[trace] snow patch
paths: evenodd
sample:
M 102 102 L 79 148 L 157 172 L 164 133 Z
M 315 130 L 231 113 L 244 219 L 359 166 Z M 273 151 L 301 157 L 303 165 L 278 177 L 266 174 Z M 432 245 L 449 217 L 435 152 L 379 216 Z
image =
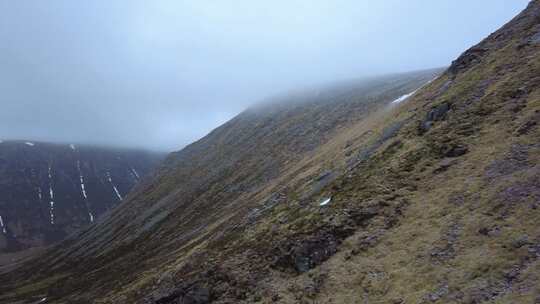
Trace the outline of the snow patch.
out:
M 394 103 L 399 103 L 406 100 L 417 92 L 419 90 L 416 90 L 412 92 L 401 96 L 401 97 L 398 98 L 391 102 Z
M 0 216 L 0 227 L 2 228 L 2 232 L 5 234 L 7 234 L 7 231 L 3 221 L 2 216 Z
M 41 303 L 45 303 L 43 302 L 47 301 L 47 297 L 45 297 L 41 299 L 38 303 L 38 304 Z
M 72 150 L 75 151 L 76 150 L 76 146 L 73 144 L 71 144 L 69 145 Z
M 331 197 L 327 197 L 329 198 L 326 198 L 318 205 L 323 206 L 324 206 L 330 203 L 331 201 Z
M 31 142 L 25 142 L 26 145 L 30 146 L 34 146 L 35 144 Z
M 393 101 L 391 102 L 394 104 L 396 104 L 402 102 L 406 100 L 413 95 L 418 91 L 432 82 L 439 77 L 437 75 L 436 77 L 428 81 L 421 86 L 417 89 L 412 92 L 401 96 Z
M 42 199 L 42 192 L 41 187 L 39 187 L 37 188 L 38 192 L 38 197 L 41 202 Z
M 94 217 L 92 213 L 91 212 L 87 213 L 89 214 L 90 222 L 93 223 L 94 221 Z

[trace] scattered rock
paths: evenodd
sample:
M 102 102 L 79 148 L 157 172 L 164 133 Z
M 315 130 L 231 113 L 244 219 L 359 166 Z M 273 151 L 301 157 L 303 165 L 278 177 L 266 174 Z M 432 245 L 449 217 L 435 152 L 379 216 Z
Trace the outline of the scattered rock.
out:
M 210 290 L 204 287 L 195 285 L 188 288 L 180 288 L 176 290 L 171 294 L 156 301 L 155 300 L 155 304 L 207 304 L 211 302 Z
M 463 193 L 459 192 L 454 192 L 449 196 L 448 203 L 456 206 L 460 206 L 464 204 L 465 202 L 465 197 Z
M 459 57 L 459 58 L 452 62 L 452 63 L 448 70 L 451 74 L 456 75 L 461 72 L 480 62 L 483 56 L 488 52 L 488 48 L 474 47 L 468 50 Z
M 271 195 L 268 199 L 264 201 L 262 205 L 253 209 L 247 214 L 246 219 L 247 224 L 252 225 L 253 225 L 260 216 L 266 212 L 270 210 L 275 206 L 286 201 L 288 197 L 284 194 L 280 192 L 276 192 Z
M 431 302 L 435 302 L 441 299 L 446 295 L 449 293 L 449 289 L 448 284 L 444 284 L 438 288 L 434 291 L 425 295 L 422 300 L 422 303 Z
M 384 233 L 383 231 L 379 231 L 378 233 L 366 236 L 359 241 L 357 248 L 352 251 L 351 253 L 357 255 L 360 251 L 364 251 L 371 247 L 373 247 Z
M 457 162 L 457 160 L 452 158 L 445 158 L 439 163 L 437 168 L 432 172 L 435 174 L 437 174 L 445 171 Z
M 529 40 L 530 43 L 533 44 L 539 44 L 540 42 L 540 32 L 538 32 L 532 36 Z
M 516 249 L 518 249 L 526 245 L 531 244 L 528 239 L 528 237 L 527 235 L 523 235 L 516 239 L 517 240 L 512 241 L 511 246 Z
M 297 273 L 304 273 L 321 264 L 336 253 L 340 244 L 348 237 L 354 234 L 361 227 L 365 228 L 371 223 L 373 218 L 380 216 L 385 216 L 382 222 L 384 223 L 388 222 L 387 218 L 399 217 L 402 213 L 401 209 L 405 207 L 406 202 L 397 202 L 393 205 L 377 200 L 361 203 L 365 207 L 358 209 L 343 209 L 344 217 L 339 225 L 326 227 L 308 238 L 302 236 L 298 239 L 291 239 L 285 244 L 276 246 L 269 254 L 273 261 L 272 266 L 283 270 L 291 270 Z M 369 236 L 360 241 L 360 247 L 366 247 L 374 244 L 382 234 L 387 231 L 383 226 L 376 235 Z
M 478 233 L 485 236 L 489 236 L 491 237 L 495 236 L 499 236 L 501 232 L 500 227 L 496 226 L 492 227 L 483 227 L 478 230 Z
M 326 280 L 327 278 L 327 274 L 323 273 L 322 273 L 312 276 L 310 281 L 304 286 L 303 290 L 303 294 L 310 298 L 316 297 L 315 296 L 319 293 L 320 293 L 321 288 Z
M 461 156 L 467 153 L 468 152 L 468 148 L 466 146 L 462 145 L 456 145 L 448 148 L 444 154 L 445 157 L 449 157 L 452 158 Z
M 323 262 L 333 255 L 337 252 L 337 248 L 341 241 L 335 234 L 324 232 L 309 239 L 305 240 L 298 244 L 292 240 L 289 244 L 285 245 L 285 248 L 275 248 L 273 254 L 276 258 L 273 264 L 276 267 L 284 269 L 292 269 L 298 273 L 304 273 Z
M 456 253 L 455 245 L 459 237 L 462 228 L 457 224 L 452 224 L 443 235 L 440 240 L 437 241 L 438 244 L 431 250 L 430 255 L 433 260 L 439 262 L 443 262 L 451 259 L 455 257 Z
M 500 177 L 512 174 L 515 172 L 525 169 L 529 167 L 528 158 L 529 150 L 533 147 L 524 145 L 515 144 L 511 146 L 510 150 L 503 159 L 499 159 L 492 162 L 487 168 L 485 173 L 486 177 L 489 181 L 493 181 Z
M 530 46 L 536 44 L 540 44 L 540 30 L 536 32 L 536 33 L 529 37 L 524 39 L 518 44 L 517 49 L 521 49 L 527 46 Z
M 428 131 L 432 126 L 435 121 L 445 120 L 447 112 L 450 110 L 450 104 L 448 103 L 443 103 L 435 107 L 426 114 L 426 118 L 421 122 L 418 128 L 419 133 L 422 134 Z
M 396 136 L 402 128 L 409 120 L 404 120 L 396 122 L 385 128 L 382 132 L 381 136 L 372 144 L 360 150 L 356 156 L 348 160 L 347 163 L 348 170 L 352 170 L 359 164 L 365 161 L 371 157 L 382 145 L 390 139 Z M 399 142 L 395 143 L 395 144 L 399 145 Z
M 519 126 L 513 133 L 517 136 L 521 136 L 527 134 L 535 128 L 540 120 L 540 111 L 535 113 L 535 115 Z
M 313 196 L 321 192 L 322 189 L 334 181 L 339 175 L 332 171 L 328 170 L 323 172 L 320 175 L 315 178 L 310 191 L 302 197 L 307 198 Z
M 482 235 L 483 235 L 487 236 L 489 231 L 489 229 L 485 227 L 484 227 L 480 229 L 479 229 L 478 233 Z
M 333 172 L 329 170 L 327 170 L 323 172 L 315 179 L 315 181 L 319 181 L 323 180 L 333 174 Z
M 519 99 L 524 97 L 528 95 L 529 91 L 527 88 L 528 87 L 521 87 L 519 88 L 514 90 L 508 91 L 510 92 L 505 93 L 507 99 Z

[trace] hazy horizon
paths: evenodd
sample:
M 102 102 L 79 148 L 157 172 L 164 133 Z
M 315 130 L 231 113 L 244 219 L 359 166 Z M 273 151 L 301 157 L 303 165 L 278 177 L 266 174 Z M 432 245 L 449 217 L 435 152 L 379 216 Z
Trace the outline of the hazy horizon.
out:
M 14 139 L 133 147 L 169 151 L 176 150 L 204 135 L 255 102 L 292 90 L 350 79 L 446 66 L 464 51 L 506 23 L 526 6 L 528 0 L 509 1 L 408 1 L 386 0 L 373 3 L 366 1 L 276 1 L 261 3 L 241 0 L 224 3 L 207 0 L 192 2 L 166 0 L 152 1 L 104 1 L 80 2 L 55 0 L 44 2 L 19 0 L 0 2 L 0 60 L 2 67 L 0 74 L 0 139 Z

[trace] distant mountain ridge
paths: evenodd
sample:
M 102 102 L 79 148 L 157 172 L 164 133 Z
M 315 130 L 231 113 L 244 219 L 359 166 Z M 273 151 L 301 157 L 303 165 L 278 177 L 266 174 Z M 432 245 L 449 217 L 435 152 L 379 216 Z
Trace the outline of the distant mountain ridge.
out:
M 141 179 L 153 169 L 161 158 L 163 154 L 127 149 L 113 149 L 71 144 L 56 144 L 28 141 L 1 141 L 0 149 L 0 252 L 16 251 L 32 247 L 49 245 L 62 239 L 80 227 L 95 222 L 106 211 L 117 205 Z

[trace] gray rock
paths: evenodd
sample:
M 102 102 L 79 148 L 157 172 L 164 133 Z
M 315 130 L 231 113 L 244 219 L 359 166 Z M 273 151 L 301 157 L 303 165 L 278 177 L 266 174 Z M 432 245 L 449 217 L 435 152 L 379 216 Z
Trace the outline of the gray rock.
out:
M 432 127 L 434 122 L 437 121 L 444 120 L 446 117 L 447 112 L 450 110 L 450 104 L 448 103 L 444 103 L 435 107 L 427 113 L 426 117 L 421 123 L 419 127 L 420 134 L 422 134 L 426 132 Z
M 467 153 L 468 152 L 468 148 L 466 146 L 462 145 L 451 146 L 445 153 L 444 156 L 452 158 L 461 156 Z
M 487 53 L 489 49 L 480 47 L 473 47 L 468 50 L 459 57 L 459 58 L 452 62 L 452 63 L 448 70 L 451 74 L 455 75 L 467 69 L 480 62 L 483 56 Z
M 529 40 L 529 42 L 533 44 L 537 44 L 540 43 L 540 32 L 538 32 L 532 36 Z

